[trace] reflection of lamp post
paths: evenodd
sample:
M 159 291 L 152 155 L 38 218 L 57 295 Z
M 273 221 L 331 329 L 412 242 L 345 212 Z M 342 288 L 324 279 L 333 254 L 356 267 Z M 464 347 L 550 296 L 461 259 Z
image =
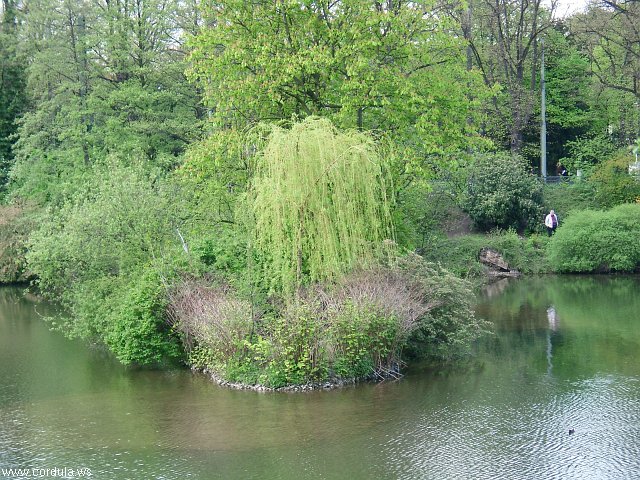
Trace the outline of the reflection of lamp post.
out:
M 547 315 L 549 326 L 549 330 L 547 330 L 547 365 L 547 375 L 551 375 L 553 365 L 552 362 L 552 351 L 551 332 L 556 332 L 558 325 L 558 321 L 556 312 L 554 307 L 550 306 L 547 310 Z
M 555 332 L 557 330 L 558 324 L 557 315 L 554 307 L 550 306 L 547 310 L 547 315 L 550 329 Z

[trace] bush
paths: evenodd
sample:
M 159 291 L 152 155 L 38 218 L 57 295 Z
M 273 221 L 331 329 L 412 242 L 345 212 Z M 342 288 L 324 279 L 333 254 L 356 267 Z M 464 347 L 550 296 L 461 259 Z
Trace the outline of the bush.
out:
M 558 229 L 550 241 L 548 248 L 549 260 L 558 272 L 604 272 L 613 271 L 632 272 L 640 265 L 640 208 L 639 204 L 619 205 L 608 211 L 597 211 L 587 210 L 573 213 Z
M 581 180 L 573 183 L 563 182 L 545 185 L 544 190 L 544 197 L 545 211 L 554 210 L 558 216 L 562 219 L 573 211 L 599 208 L 599 204 L 596 200 L 596 187 L 594 183 L 585 180 Z M 544 225 L 541 219 L 540 226 Z
M 110 296 L 105 303 L 108 307 L 106 317 L 102 323 L 105 331 L 99 332 L 109 350 L 124 364 L 153 365 L 167 360 L 180 358 L 182 353 L 178 340 L 169 330 L 165 316 L 165 310 L 167 302 L 166 292 L 158 273 L 152 269 L 145 269 L 138 275 L 134 275 L 128 283 L 121 284 Z
M 189 351 L 196 349 L 205 349 L 208 354 L 208 358 L 205 363 L 209 366 L 223 365 L 228 359 L 237 356 L 242 348 L 243 341 L 250 336 L 253 329 L 252 308 L 250 303 L 234 297 L 231 293 L 229 286 L 218 286 L 212 287 L 206 286 L 203 282 L 192 279 L 184 279 L 177 282 L 170 292 L 169 297 L 168 313 L 170 322 L 181 335 L 183 343 Z M 206 352 L 201 350 L 197 354 L 201 356 Z
M 569 157 L 560 159 L 560 163 L 567 166 L 570 171 L 574 173 L 581 169 L 584 175 L 589 175 L 593 168 L 614 153 L 617 148 L 616 144 L 605 133 L 600 135 L 584 136 L 572 141 L 566 142 L 566 147 L 569 152 Z
M 490 324 L 475 317 L 473 307 L 475 297 L 468 282 L 452 274 L 441 267 L 429 263 L 417 255 L 410 255 L 400 260 L 398 267 L 407 273 L 411 283 L 415 285 L 423 295 L 422 302 L 428 306 L 415 328 L 410 334 L 405 345 L 407 356 L 421 358 L 448 359 L 468 354 L 474 340 L 487 333 Z
M 608 208 L 625 203 L 633 203 L 640 200 L 640 181 L 628 173 L 629 163 L 632 158 L 627 151 L 621 150 L 615 155 L 596 167 L 589 180 L 595 184 L 596 190 L 595 199 L 602 208 Z
M 542 212 L 542 186 L 535 176 L 529 173 L 526 163 L 521 157 L 502 153 L 479 156 L 470 169 L 466 193 L 463 200 L 463 207 L 469 214 L 478 228 L 484 231 L 488 231 L 497 228 L 505 229 L 513 228 L 520 232 L 528 228 L 535 231 Z
M 211 370 L 226 380 L 273 387 L 332 379 L 383 377 L 399 375 L 403 351 L 410 340 L 414 356 L 450 357 L 468 348 L 470 342 L 483 332 L 483 323 L 475 319 L 471 306 L 473 295 L 467 283 L 440 269 L 429 265 L 415 254 L 387 268 L 380 267 L 351 273 L 330 288 L 312 287 L 295 299 L 252 321 L 250 305 L 220 287 L 205 287 L 197 282 L 187 282 L 173 291 L 169 309 L 173 325 L 182 335 L 192 365 Z
M 37 214 L 20 206 L 0 206 L 0 283 L 10 283 L 23 282 L 27 281 L 29 274 L 26 270 L 26 243 L 29 233 L 37 226 Z
M 394 212 L 396 231 L 396 238 L 399 245 L 410 250 L 422 250 L 428 243 L 430 238 L 434 235 L 445 233 L 452 236 L 469 233 L 471 225 L 471 221 L 467 213 L 463 212 L 458 204 L 459 194 L 456 190 L 456 186 L 447 181 L 437 181 L 432 184 L 427 184 L 415 181 L 399 193 Z
M 399 331 L 399 323 L 397 318 L 391 315 L 386 315 L 372 305 L 359 305 L 349 302 L 341 306 L 331 320 L 331 327 L 332 363 L 334 374 L 341 378 L 365 378 L 370 376 L 374 373 L 383 374 L 390 373 L 397 370 L 399 365 L 398 355 L 404 340 Z
M 176 357 L 175 342 L 165 327 L 164 311 L 165 293 L 163 281 L 171 276 L 173 267 L 162 264 L 167 247 L 172 255 L 165 258 L 180 258 L 180 246 L 172 225 L 172 198 L 162 190 L 163 182 L 146 174 L 140 168 L 116 166 L 98 168 L 92 182 L 59 210 L 49 212 L 42 220 L 41 227 L 31 234 L 27 256 L 28 267 L 37 277 L 37 285 L 45 295 L 61 302 L 70 315 L 58 325 L 66 335 L 86 338 L 103 343 L 124 363 L 150 364 L 159 362 L 164 355 Z

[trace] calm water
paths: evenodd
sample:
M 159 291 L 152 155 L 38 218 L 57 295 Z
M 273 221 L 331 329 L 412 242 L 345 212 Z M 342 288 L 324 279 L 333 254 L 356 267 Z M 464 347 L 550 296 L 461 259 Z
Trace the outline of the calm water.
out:
M 438 372 L 414 369 L 402 381 L 305 394 L 237 392 L 215 387 L 204 378 L 185 371 L 160 372 L 125 369 L 101 352 L 49 331 L 39 316 L 47 309 L 25 298 L 16 289 L 0 289 L 0 468 L 89 468 L 94 479 L 341 478 L 510 479 L 640 479 L 640 278 L 567 278 L 528 279 L 495 285 L 483 295 L 477 308 L 480 315 L 495 322 L 496 334 L 479 345 L 476 357 L 465 366 Z

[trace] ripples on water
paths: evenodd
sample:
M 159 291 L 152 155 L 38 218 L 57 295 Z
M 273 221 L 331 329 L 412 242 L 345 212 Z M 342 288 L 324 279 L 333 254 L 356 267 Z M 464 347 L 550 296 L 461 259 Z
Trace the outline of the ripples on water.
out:
M 429 410 L 414 424 L 408 423 L 402 428 L 404 432 L 388 442 L 389 458 L 403 458 L 394 470 L 395 478 L 418 478 L 441 479 L 447 478 L 504 479 L 640 479 L 640 392 L 638 380 L 608 376 L 574 383 L 570 392 L 559 395 L 539 384 L 545 399 L 534 398 L 519 405 L 497 404 L 492 406 L 472 401 L 456 403 L 440 410 Z M 568 434 L 570 428 L 576 429 L 573 435 Z
M 552 295 L 536 284 L 518 283 L 526 293 L 506 291 L 483 306 L 483 316 L 497 320 L 497 333 L 467 369 L 443 372 L 415 371 L 399 382 L 359 386 L 338 391 L 303 394 L 262 394 L 221 389 L 188 372 L 157 372 L 126 369 L 108 361 L 100 353 L 48 331 L 31 306 L 12 303 L 9 314 L 0 306 L 0 467 L 90 467 L 96 479 L 207 479 L 220 478 L 435 479 L 523 480 L 536 479 L 640 479 L 640 303 L 634 303 L 637 281 L 630 288 L 615 282 L 616 290 L 571 283 L 571 291 L 562 291 L 562 284 L 553 284 L 554 325 L 546 318 Z M 602 306 L 608 296 L 616 301 Z M 587 301 L 597 297 L 597 308 Z M 523 296 L 534 298 L 521 305 Z

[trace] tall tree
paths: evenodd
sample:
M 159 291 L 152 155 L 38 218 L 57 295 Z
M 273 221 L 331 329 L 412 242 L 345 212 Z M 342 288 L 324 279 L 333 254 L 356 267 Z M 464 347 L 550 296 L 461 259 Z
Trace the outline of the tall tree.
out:
M 571 28 L 583 50 L 590 60 L 591 71 L 597 81 L 599 97 L 609 120 L 610 133 L 623 143 L 630 144 L 640 133 L 640 2 L 636 0 L 599 0 L 592 4 L 587 12 L 573 17 Z
M 543 32 L 551 26 L 556 2 L 552 1 L 550 10 L 544 8 L 542 0 L 470 0 L 461 19 L 462 32 L 469 45 L 468 62 L 481 70 L 485 82 L 489 87 L 500 86 L 502 90 L 494 98 L 490 108 L 492 121 L 487 124 L 488 133 L 506 147 L 510 148 L 513 152 L 519 152 L 523 145 L 524 132 L 532 118 L 537 97 L 536 72 L 539 67 L 539 40 Z
M 477 122 L 477 105 L 485 92 L 475 72 L 466 70 L 463 42 L 455 36 L 456 26 L 433 1 L 374 0 L 311 1 L 224 0 L 210 5 L 206 11 L 207 25 L 193 41 L 191 74 L 201 86 L 212 115 L 220 126 L 244 125 L 263 120 L 278 120 L 317 115 L 329 117 L 340 127 L 353 127 L 387 133 L 407 147 L 407 159 L 419 165 L 430 155 L 456 151 L 478 140 L 473 135 Z
M 20 52 L 17 25 L 17 17 L 16 6 L 12 0 L 1 0 L 0 19 L 0 191 L 4 191 L 8 171 L 13 161 L 13 154 L 12 149 L 17 129 L 17 120 L 26 107 L 24 59 Z
M 31 47 L 28 78 L 33 107 L 23 118 L 16 150 L 16 164 L 11 174 L 17 194 L 48 200 L 53 190 L 66 191 L 83 183 L 77 180 L 99 162 L 111 156 L 148 163 L 150 168 L 170 168 L 190 141 L 199 135 L 199 120 L 202 114 L 196 89 L 188 83 L 184 74 L 183 30 L 173 16 L 184 4 L 175 0 L 98 0 L 78 3 L 71 0 L 33 0 L 24 18 L 22 36 Z

